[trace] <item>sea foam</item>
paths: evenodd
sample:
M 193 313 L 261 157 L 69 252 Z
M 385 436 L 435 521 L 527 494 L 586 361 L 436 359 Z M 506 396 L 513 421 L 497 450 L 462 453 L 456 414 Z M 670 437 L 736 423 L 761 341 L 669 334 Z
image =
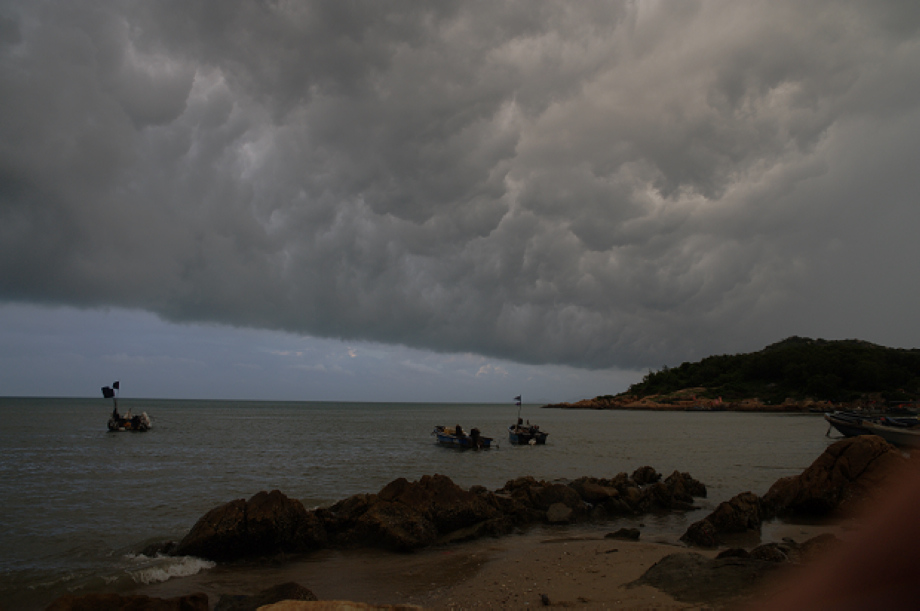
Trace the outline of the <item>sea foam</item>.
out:
M 140 566 L 127 569 L 127 573 L 136 583 L 149 584 L 163 582 L 175 577 L 186 577 L 214 567 L 217 563 L 190 556 L 178 556 L 178 557 L 158 555 L 152 557 L 141 555 L 128 555 L 128 559 Z

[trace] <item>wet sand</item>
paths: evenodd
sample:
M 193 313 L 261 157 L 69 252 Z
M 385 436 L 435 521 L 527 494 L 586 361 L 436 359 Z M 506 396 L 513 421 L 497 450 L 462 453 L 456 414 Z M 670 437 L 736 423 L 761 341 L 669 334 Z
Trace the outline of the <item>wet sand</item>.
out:
M 213 606 L 222 594 L 250 594 L 292 580 L 312 590 L 320 600 L 345 600 L 379 604 L 411 604 L 433 609 L 523 608 L 544 607 L 543 594 L 551 606 L 585 609 L 602 608 L 642 609 L 687 609 L 710 608 L 696 603 L 681 602 L 650 586 L 626 587 L 656 562 L 669 554 L 691 550 L 681 545 L 658 542 L 626 541 L 604 538 L 602 531 L 571 529 L 562 530 L 542 529 L 528 533 L 475 541 L 408 554 L 397 554 L 375 550 L 343 551 L 321 551 L 304 558 L 290 558 L 273 562 L 222 565 L 194 576 L 141 587 L 136 592 L 165 598 L 200 591 L 208 594 Z M 764 532 L 771 541 L 789 536 L 801 542 L 828 529 L 820 526 L 777 525 Z M 719 550 L 693 550 L 713 558 Z

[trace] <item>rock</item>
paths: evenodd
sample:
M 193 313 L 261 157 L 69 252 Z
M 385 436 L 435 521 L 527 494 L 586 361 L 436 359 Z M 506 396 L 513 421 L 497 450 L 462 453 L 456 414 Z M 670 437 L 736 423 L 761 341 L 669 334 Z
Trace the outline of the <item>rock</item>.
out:
M 275 490 L 271 492 L 260 492 L 247 501 L 239 499 L 213 509 L 203 516 L 180 543 L 175 551 L 175 555 L 188 555 L 215 560 L 232 560 L 240 558 L 291 552 L 301 552 L 320 547 L 325 539 L 325 532 L 315 515 L 308 514 L 300 502 L 289 498 L 279 491 Z
M 614 532 L 605 534 L 605 538 L 638 541 L 640 537 L 640 531 L 636 528 L 621 528 Z
M 760 499 L 757 495 L 751 492 L 743 492 L 725 502 L 720 503 L 716 509 L 707 518 L 719 533 L 740 533 L 748 531 L 760 531 L 763 518 Z
M 693 502 L 693 497 L 706 498 L 707 494 L 706 486 L 692 477 L 689 473 L 683 472 L 679 472 L 675 470 L 664 482 L 675 499 L 687 502 Z
M 789 560 L 789 548 L 780 544 L 774 543 L 769 543 L 755 547 L 750 553 L 750 557 L 760 560 L 771 562 L 785 562 Z
M 657 482 L 661 479 L 662 475 L 653 468 L 649 466 L 644 466 L 635 470 L 630 478 L 640 486 L 650 484 Z
M 555 524 L 567 524 L 573 522 L 573 509 L 564 503 L 558 502 L 553 504 L 547 509 L 546 516 L 547 523 Z
M 287 582 L 262 591 L 254 595 L 222 595 L 213 611 L 255 611 L 263 606 L 282 601 L 314 601 L 318 600 L 314 593 L 307 588 L 294 582 Z
M 715 559 L 730 558 L 749 558 L 752 556 L 748 551 L 741 548 L 730 548 L 725 550 L 724 550 L 717 555 Z
M 801 475 L 783 478 L 774 483 L 763 498 L 764 507 L 773 515 L 827 516 L 835 512 L 844 513 L 858 502 L 868 499 L 891 477 L 892 473 L 905 465 L 907 461 L 899 451 L 878 436 L 866 435 L 839 441 L 829 446 Z
M 729 557 L 718 559 L 711 559 L 697 553 L 683 552 L 666 556 L 647 570 L 640 578 L 626 586 L 649 585 L 659 589 L 681 602 L 709 604 L 745 595 L 762 582 L 764 576 L 775 571 L 781 564 L 750 558 Z
M 202 592 L 188 595 L 167 599 L 138 595 L 123 596 L 116 594 L 88 594 L 79 596 L 70 594 L 59 597 L 48 606 L 46 611 L 209 611 L 208 596 Z
M 260 611 L 423 611 L 423 608 L 415 605 L 401 604 L 394 605 L 384 604 L 379 605 L 360 602 L 346 601 L 283 601 L 262 607 Z
M 681 536 L 681 540 L 691 545 L 707 548 L 716 548 L 719 544 L 719 539 L 715 527 L 705 518 L 690 525 L 685 533 Z
M 691 525 L 681 538 L 682 541 L 701 547 L 716 547 L 721 543 L 720 534 L 739 533 L 754 531 L 759 533 L 762 522 L 762 516 L 760 499 L 754 494 L 750 492 L 744 492 L 719 505 L 709 516 Z
M 801 562 L 810 562 L 834 549 L 842 543 L 841 539 L 834 535 L 829 533 L 825 533 L 814 537 L 798 545 L 797 550 L 797 555 Z
M 616 487 L 604 485 L 595 478 L 579 478 L 569 486 L 576 491 L 585 502 L 593 504 L 602 504 L 611 499 L 619 497 L 619 492 Z

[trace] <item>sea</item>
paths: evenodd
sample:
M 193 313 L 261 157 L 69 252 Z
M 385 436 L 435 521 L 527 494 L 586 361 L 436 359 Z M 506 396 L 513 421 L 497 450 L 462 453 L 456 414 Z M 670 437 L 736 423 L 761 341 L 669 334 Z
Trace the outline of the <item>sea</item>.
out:
M 308 509 L 328 505 L 354 494 L 376 492 L 396 478 L 414 479 L 442 473 L 464 488 L 479 484 L 493 491 L 520 475 L 561 482 L 583 476 L 610 477 L 648 465 L 666 475 L 676 470 L 689 473 L 707 486 L 708 494 L 694 513 L 642 518 L 651 537 L 676 540 L 687 526 L 736 494 L 749 490 L 763 495 L 777 479 L 802 472 L 833 441 L 820 414 L 615 411 L 542 408 L 538 405 L 434 403 L 362 403 L 131 399 L 119 398 L 120 412 L 147 413 L 154 425 L 146 433 L 108 432 L 106 424 L 112 409 L 111 401 L 83 398 L 0 398 L 0 608 L 40 610 L 61 594 L 103 591 L 132 592 L 151 584 L 170 581 L 180 590 L 183 580 L 215 570 L 214 564 L 197 558 L 146 556 L 141 551 L 151 543 L 181 539 L 205 512 L 228 501 L 275 489 L 301 501 Z M 494 438 L 498 446 L 482 452 L 439 447 L 431 433 L 435 425 L 458 425 Z M 550 432 L 546 446 L 512 446 L 507 441 L 507 427 L 519 416 Z

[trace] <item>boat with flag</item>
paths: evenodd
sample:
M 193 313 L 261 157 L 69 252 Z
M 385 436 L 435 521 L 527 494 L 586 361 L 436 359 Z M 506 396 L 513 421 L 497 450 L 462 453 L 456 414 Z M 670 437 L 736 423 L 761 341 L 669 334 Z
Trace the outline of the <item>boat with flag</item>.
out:
M 518 395 L 514 400 L 519 409 L 516 423 L 509 426 L 509 442 L 513 445 L 545 445 L 548 433 L 541 431 L 539 425 L 532 425 L 529 420 L 525 423 L 521 418 L 522 400 L 522 395 Z
M 111 432 L 131 431 L 136 432 L 147 432 L 153 424 L 145 411 L 138 415 L 132 415 L 130 408 L 125 415 L 121 415 L 118 410 L 117 399 L 117 392 L 120 388 L 120 382 L 116 381 L 110 386 L 101 387 L 102 393 L 104 398 L 113 400 L 113 410 L 108 423 L 108 430 Z

